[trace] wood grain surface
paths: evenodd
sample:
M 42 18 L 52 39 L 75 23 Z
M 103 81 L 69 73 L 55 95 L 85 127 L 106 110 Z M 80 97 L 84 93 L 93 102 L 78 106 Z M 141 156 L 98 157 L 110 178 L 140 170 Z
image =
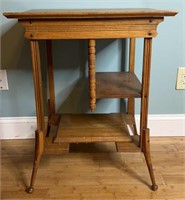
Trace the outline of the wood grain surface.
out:
M 112 143 L 78 145 L 68 154 L 52 155 L 44 155 L 39 168 L 35 185 L 37 188 L 33 194 L 28 194 L 24 191 L 29 182 L 32 165 L 34 150 L 34 140 L 13 140 L 1 141 L 1 199 L 30 199 L 34 200 L 39 199 L 60 199 L 81 200 L 79 199 L 94 200 L 106 199 L 113 200 L 118 199 L 139 200 L 143 199 L 147 200 L 151 199 L 160 200 L 184 200 L 185 196 L 185 165 L 184 161 L 185 157 L 185 138 L 181 137 L 157 137 L 151 139 L 151 150 L 155 173 L 159 188 L 157 192 L 154 192 L 149 189 L 150 178 L 147 172 L 146 165 L 142 154 L 138 152 L 136 153 L 127 153 L 128 149 L 122 153 L 116 153 L 115 145 Z
M 150 17 L 155 16 L 153 17 L 166 16 L 173 16 L 177 14 L 177 10 L 170 10 L 172 11 L 166 10 L 165 10 L 145 9 L 147 8 L 143 9 L 93 9 L 88 9 L 80 10 L 76 9 L 72 10 L 64 9 L 55 10 L 51 9 L 40 10 L 38 9 L 32 10 L 25 12 L 7 12 L 3 14 L 8 18 L 13 18 L 26 19 L 30 18 L 32 19 L 36 19 L 61 18 L 96 18 L 113 17 L 118 18 L 122 17 L 126 18 L 130 17 L 134 18 L 135 17 Z
M 71 143 L 90 142 L 114 142 L 118 141 L 123 142 L 132 142 L 126 123 L 124 122 L 124 118 L 122 114 L 118 113 L 115 114 L 66 114 L 61 116 L 60 124 L 59 125 L 57 135 L 55 142 L 57 143 L 67 142 Z

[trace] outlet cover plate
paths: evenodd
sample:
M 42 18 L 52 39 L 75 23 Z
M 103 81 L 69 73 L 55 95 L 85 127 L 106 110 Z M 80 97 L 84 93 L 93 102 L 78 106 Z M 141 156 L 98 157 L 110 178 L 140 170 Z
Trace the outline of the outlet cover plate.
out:
M 178 90 L 183 89 L 181 90 L 185 90 L 185 67 L 179 67 L 178 70 L 177 76 L 176 89 Z
M 8 86 L 7 75 L 6 70 L 0 70 L 0 90 L 8 90 L 9 89 Z

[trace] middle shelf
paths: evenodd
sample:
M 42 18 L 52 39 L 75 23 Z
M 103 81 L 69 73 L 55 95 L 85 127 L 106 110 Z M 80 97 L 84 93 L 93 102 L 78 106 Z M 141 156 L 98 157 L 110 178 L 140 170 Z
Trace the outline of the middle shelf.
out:
M 137 77 L 134 73 L 126 72 L 97 72 L 96 75 L 96 97 L 97 99 L 102 98 L 137 98 L 141 97 L 141 84 Z

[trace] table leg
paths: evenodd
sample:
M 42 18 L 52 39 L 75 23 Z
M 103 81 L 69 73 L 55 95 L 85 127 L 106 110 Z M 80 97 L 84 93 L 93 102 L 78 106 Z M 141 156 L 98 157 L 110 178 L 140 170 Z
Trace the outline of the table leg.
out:
M 40 59 L 39 46 L 38 41 L 31 41 L 31 52 L 32 58 L 33 76 L 34 82 L 35 102 L 36 106 L 37 124 L 37 129 L 35 133 L 35 155 L 33 168 L 32 173 L 31 181 L 30 186 L 27 190 L 28 193 L 32 193 L 33 192 L 34 184 L 37 172 L 38 167 L 41 159 L 42 154 L 44 150 L 44 139 L 45 131 L 44 114 L 42 88 L 42 79 L 41 72 Z
M 40 131 L 35 131 L 35 155 L 33 168 L 32 172 L 31 181 L 29 188 L 28 187 L 26 191 L 31 194 L 33 192 L 34 188 L 34 183 L 35 181 L 38 168 L 41 158 L 44 148 L 44 140 L 43 136 L 44 138 L 44 133 Z
M 134 119 L 132 124 L 127 124 L 131 130 L 131 131 L 133 134 L 134 135 L 138 135 L 136 125 L 135 118 L 134 114 L 135 116 L 135 99 L 133 98 L 128 98 L 127 109 L 127 113 L 133 116 L 133 120 Z M 134 73 L 135 65 L 135 48 L 136 38 L 130 38 L 129 53 L 129 73 Z M 125 145 L 124 142 L 119 142 L 117 143 L 116 141 L 116 145 L 117 151 L 121 151 L 120 150 L 118 150 L 122 148 L 120 147 Z M 138 143 L 137 144 L 138 146 Z
M 144 52 L 143 65 L 142 84 L 142 91 L 141 108 L 140 127 L 140 145 L 141 149 L 144 154 L 145 158 L 148 168 L 152 183 L 152 190 L 157 190 L 158 187 L 157 187 L 154 176 L 151 158 L 150 152 L 149 133 L 149 129 L 147 128 L 148 122 L 148 109 L 149 93 L 150 73 L 151 58 L 152 44 L 152 38 L 145 38 L 144 41 Z
M 46 134 L 47 138 L 49 135 L 50 129 L 51 127 L 50 120 L 51 116 L 56 114 L 55 102 L 55 98 L 54 81 L 54 69 L 53 65 L 52 48 L 52 41 L 50 40 L 46 40 L 47 56 L 48 73 L 49 92 L 48 109 L 48 113 L 49 119 L 48 119 L 47 136 Z
M 144 154 L 148 169 L 151 179 L 152 183 L 151 189 L 155 191 L 159 188 L 158 187 L 155 181 L 155 177 L 154 176 L 152 162 L 150 152 L 150 140 L 149 129 L 147 129 L 143 131 L 143 146 L 142 150 Z
M 135 65 L 135 50 L 136 38 L 130 38 L 129 56 L 129 71 L 130 73 L 134 73 Z M 135 113 L 135 99 L 133 98 L 128 98 L 128 106 L 127 113 L 133 115 L 134 117 Z M 138 135 L 137 132 L 137 130 L 135 120 L 135 116 L 134 118 L 134 125 L 133 123 L 131 127 L 130 125 L 130 127 L 134 135 Z
M 144 131 L 147 127 L 148 119 L 148 107 L 149 93 L 150 75 L 151 58 L 152 44 L 152 39 L 150 38 L 145 38 L 144 41 L 144 47 L 143 64 L 142 81 L 142 90 L 141 107 L 141 111 L 140 128 L 140 145 L 142 148 L 142 144 L 143 140 L 142 141 L 143 133 L 143 129 Z

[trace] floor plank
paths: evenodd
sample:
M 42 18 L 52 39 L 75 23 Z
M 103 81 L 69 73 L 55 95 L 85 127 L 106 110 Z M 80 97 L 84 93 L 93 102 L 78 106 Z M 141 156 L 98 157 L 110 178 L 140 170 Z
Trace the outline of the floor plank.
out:
M 1 141 L 1 199 L 32 199 L 37 200 L 48 199 L 66 199 L 75 200 L 79 199 L 96 200 L 109 199 L 114 200 L 118 199 L 139 200 L 143 199 L 168 200 L 185 200 L 185 150 L 184 146 L 185 138 L 181 137 L 171 137 L 161 138 L 151 138 L 151 151 L 156 180 L 159 187 L 158 191 L 154 192 L 149 189 L 151 183 L 143 155 L 139 152 L 129 153 L 124 152 L 120 153 L 115 152 L 114 144 L 110 143 L 93 145 L 77 146 L 71 148 L 71 153 L 58 155 L 43 155 L 36 180 L 34 193 L 30 195 L 24 191 L 29 184 L 33 162 L 34 144 L 34 140 L 11 140 Z

